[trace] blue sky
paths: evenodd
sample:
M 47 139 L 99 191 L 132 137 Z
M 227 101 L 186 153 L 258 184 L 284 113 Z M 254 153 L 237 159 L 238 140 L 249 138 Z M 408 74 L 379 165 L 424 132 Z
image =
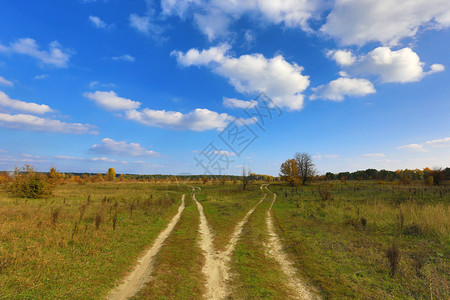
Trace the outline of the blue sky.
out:
M 111 166 L 119 173 L 156 174 L 203 174 L 207 168 L 210 173 L 239 174 L 243 165 L 257 173 L 277 175 L 281 163 L 298 152 L 310 152 L 320 172 L 334 172 L 373 168 L 381 169 L 418 168 L 450 165 L 450 54 L 450 2 L 446 0 L 395 1 L 349 0 L 326 1 L 312 0 L 254 0 L 232 1 L 208 0 L 65 0 L 67 1 L 5 1 L 0 13 L 0 170 L 8 170 L 28 162 L 44 172 L 53 166 L 64 172 L 104 172 Z M 253 133 L 256 137 L 244 150 L 235 152 L 220 138 L 232 128 Z M 271 99 L 270 107 L 280 109 L 282 114 L 266 121 L 262 131 L 260 118 L 244 113 L 254 111 L 265 103 L 256 101 L 261 91 Z

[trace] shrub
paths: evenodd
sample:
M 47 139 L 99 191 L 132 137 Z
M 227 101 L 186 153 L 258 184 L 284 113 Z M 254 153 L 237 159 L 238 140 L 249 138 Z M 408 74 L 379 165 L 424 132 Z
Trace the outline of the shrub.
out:
M 49 184 L 47 176 L 37 173 L 33 167 L 29 165 L 26 165 L 21 169 L 16 168 L 14 177 L 7 190 L 17 197 L 30 198 L 41 198 L 46 196 L 51 195 L 54 185 Z

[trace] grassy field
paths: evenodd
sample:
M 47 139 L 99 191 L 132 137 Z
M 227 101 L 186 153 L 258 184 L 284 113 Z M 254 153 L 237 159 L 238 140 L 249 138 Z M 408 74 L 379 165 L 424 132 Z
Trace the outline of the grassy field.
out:
M 450 188 L 392 185 L 356 182 L 343 183 L 335 182 L 329 184 L 316 184 L 304 187 L 289 187 L 285 185 L 273 185 L 269 188 L 280 196 L 274 207 L 274 215 L 279 232 L 298 269 L 318 287 L 326 298 L 334 299 L 351 298 L 371 298 L 384 299 L 388 298 L 445 299 L 449 297 L 450 258 Z M 394 275 L 386 251 L 393 246 L 398 249 L 399 260 Z
M 216 249 L 223 250 L 229 240 L 229 238 L 233 231 L 234 227 L 255 204 L 261 199 L 264 194 L 260 189 L 258 184 L 249 185 L 244 192 L 241 185 L 201 185 L 201 192 L 197 193 L 197 200 L 204 206 L 204 210 L 209 223 L 215 233 L 214 241 Z
M 191 194 L 186 197 L 186 207 L 179 222 L 159 253 L 156 259 L 151 279 L 144 289 L 134 298 L 139 299 L 201 299 L 204 291 L 204 279 L 202 275 L 203 257 L 198 244 L 199 237 L 198 230 L 199 215 L 196 207 L 192 200 Z
M 199 213 L 192 199 L 191 187 L 187 185 L 144 183 L 118 183 L 67 184 L 58 186 L 51 197 L 40 199 L 14 198 L 3 189 L 0 190 L 0 299 L 95 299 L 104 298 L 115 285 L 131 270 L 137 259 L 163 229 L 176 212 L 184 193 L 186 207 L 174 229 L 156 256 L 150 281 L 137 295 L 135 299 L 200 299 L 205 291 L 205 278 L 202 271 L 204 257 L 199 245 Z M 331 299 L 354 298 L 448 299 L 450 272 L 450 188 L 349 181 L 345 183 L 336 181 L 296 187 L 278 183 L 270 184 L 269 189 L 279 195 L 271 211 L 277 232 L 289 257 L 305 281 L 316 287 L 323 297 Z M 273 197 L 269 195 L 256 209 L 244 226 L 230 261 L 230 297 L 240 299 L 285 299 L 291 295 L 284 276 L 276 262 L 267 256 L 267 241 L 266 215 Z M 214 234 L 214 245 L 217 250 L 224 250 L 236 225 L 263 196 L 259 183 L 250 184 L 245 192 L 240 185 L 229 182 L 225 184 L 198 184 L 197 199 L 203 206 L 206 217 Z M 387 257 L 387 252 L 391 248 L 399 257 L 394 273 Z
M 276 262 L 267 257 L 264 243 L 267 243 L 266 220 L 265 222 L 266 213 L 272 201 L 272 197 L 267 197 L 263 203 L 258 207 L 249 219 L 248 224 L 244 227 L 242 237 L 237 244 L 235 253 L 232 258 L 231 265 L 234 275 L 231 298 L 236 299 L 257 299 L 261 298 L 274 299 L 289 299 L 290 294 L 286 286 L 286 280 L 285 276 L 280 270 Z
M 69 184 L 58 186 L 53 196 L 47 199 L 25 199 L 11 198 L 3 189 L 0 194 L 0 298 L 34 299 L 39 298 L 56 299 L 71 298 L 96 299 L 107 294 L 131 267 L 142 251 L 147 247 L 175 213 L 181 198 L 181 194 L 189 191 L 188 187 L 179 187 L 175 185 L 160 185 L 141 183 L 91 183 L 83 185 Z M 112 226 L 116 219 L 115 230 Z

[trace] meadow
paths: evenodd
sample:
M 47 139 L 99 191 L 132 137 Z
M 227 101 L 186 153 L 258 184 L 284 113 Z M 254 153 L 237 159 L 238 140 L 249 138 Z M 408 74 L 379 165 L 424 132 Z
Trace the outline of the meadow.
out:
M 181 199 L 181 194 L 190 190 L 185 186 L 136 183 L 98 183 L 76 184 L 72 183 L 58 186 L 49 198 L 36 199 L 16 198 L 9 195 L 4 188 L 0 191 L 0 298 L 9 299 L 34 299 L 38 298 L 55 299 L 97 299 L 107 294 L 113 287 L 134 264 L 137 258 L 165 226 L 175 212 Z
M 274 206 L 274 214 L 280 235 L 283 239 L 287 250 L 295 260 L 295 264 L 304 276 L 310 279 L 315 286 L 319 287 L 324 297 L 332 299 L 351 298 L 371 298 L 448 299 L 449 294 L 450 264 L 450 187 L 427 187 L 420 184 L 403 185 L 361 181 L 345 182 L 334 181 L 330 183 L 322 183 L 301 187 L 291 187 L 284 185 L 273 185 L 269 188 L 280 196 Z
M 207 279 L 204 272 L 205 254 L 200 245 L 202 237 L 199 231 L 200 215 L 192 194 L 195 186 L 195 199 L 202 207 L 213 236 L 212 246 L 219 252 L 226 249 L 236 225 L 248 215 L 228 261 L 230 276 L 226 283 L 230 299 L 284 299 L 296 296 L 286 284 L 288 278 L 280 271 L 280 267 L 268 254 L 269 235 L 266 227 L 267 213 L 272 204 L 272 216 L 276 232 L 288 257 L 298 271 L 297 275 L 313 290 L 317 298 L 333 299 L 354 298 L 444 299 L 449 297 L 450 258 L 450 186 L 426 186 L 420 183 L 404 185 L 396 182 L 354 181 L 318 181 L 305 186 L 292 186 L 278 182 L 269 183 L 268 190 L 260 187 L 265 182 L 251 182 L 245 191 L 237 182 L 195 181 L 179 183 L 119 182 L 69 183 L 56 186 L 53 195 L 39 199 L 18 198 L 7 192 L 3 184 L 0 188 L 0 299 L 103 299 L 133 268 L 137 260 L 152 243 L 176 213 L 184 193 L 186 206 L 178 222 L 155 258 L 151 279 L 136 295 L 135 299 L 198 299 L 205 295 Z M 274 203 L 273 192 L 278 196 Z

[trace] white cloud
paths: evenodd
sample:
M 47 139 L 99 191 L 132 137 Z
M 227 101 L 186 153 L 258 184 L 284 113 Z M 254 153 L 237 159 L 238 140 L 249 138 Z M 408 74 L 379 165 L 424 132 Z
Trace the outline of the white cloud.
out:
M 134 62 L 135 60 L 136 59 L 132 56 L 128 54 L 125 54 L 125 55 L 113 57 L 110 59 L 117 61 Z
M 254 93 L 265 92 L 279 107 L 286 107 L 292 110 L 298 110 L 302 108 L 304 96 L 301 94 L 309 85 L 309 76 L 302 75 L 303 67 L 299 66 L 295 63 L 288 63 L 283 56 L 279 55 L 269 59 L 265 58 L 262 54 L 243 55 L 237 58 L 226 55 L 229 46 L 224 44 L 217 47 L 213 47 L 209 49 L 200 51 L 196 49 L 192 49 L 185 53 L 178 51 L 173 51 L 172 55 L 176 56 L 178 63 L 184 66 L 190 66 L 195 65 L 199 66 L 206 65 L 216 73 L 228 79 L 229 83 L 239 92 L 249 94 Z
M 145 108 L 141 111 L 132 110 L 124 112 L 127 119 L 135 121 L 145 125 L 180 130 L 185 130 L 202 131 L 214 129 L 223 130 L 234 118 L 225 113 L 219 113 L 205 109 L 198 108 L 186 114 L 180 112 L 160 110 L 153 110 Z
M 446 70 L 444 66 L 440 64 L 432 64 L 429 71 L 424 71 L 425 63 L 421 62 L 419 56 L 411 48 L 407 47 L 397 50 L 392 50 L 388 47 L 378 47 L 366 54 L 356 58 L 349 50 L 333 50 L 326 55 L 332 58 L 340 65 L 347 68 L 350 73 L 357 75 L 374 75 L 379 77 L 383 83 L 392 82 L 397 82 L 402 83 L 419 81 L 428 75 Z
M 427 141 L 423 142 L 425 143 L 416 144 L 418 143 L 399 146 L 398 149 L 402 149 L 411 150 L 418 152 L 428 152 L 432 149 L 429 148 L 439 148 L 450 147 L 450 137 L 449 137 Z
M 98 17 L 96 16 L 91 16 L 93 15 L 89 16 L 89 20 L 95 27 L 103 29 L 106 29 L 108 26 L 105 22 Z
M 161 0 L 161 6 L 164 14 L 169 15 L 179 15 L 182 19 L 192 15 L 197 27 L 211 40 L 227 34 L 229 26 L 244 16 L 249 16 L 261 23 L 279 24 L 284 24 L 284 26 L 292 28 L 297 27 L 309 32 L 311 31 L 308 21 L 320 8 L 320 1 L 312 0 L 248 0 L 234 1 L 212 0 Z
M 257 105 L 258 102 L 255 100 L 246 101 L 233 98 L 231 98 L 223 97 L 223 105 L 228 108 L 242 108 L 240 109 L 252 108 Z
M 426 141 L 425 144 L 434 147 L 449 147 L 450 145 L 450 137 L 448 137 L 441 139 L 437 139 L 429 141 Z
M 10 87 L 14 85 L 13 82 L 10 81 L 1 76 L 0 77 L 0 85 L 10 86 Z
M 219 113 L 205 109 L 198 108 L 185 114 L 176 111 L 154 110 L 146 108 L 138 110 L 141 104 L 140 102 L 120 97 L 113 91 L 107 92 L 97 91 L 92 93 L 83 93 L 84 97 L 91 99 L 104 109 L 112 111 L 114 110 L 123 111 L 123 117 L 129 120 L 135 121 L 144 125 L 171 129 L 180 130 L 186 130 L 202 131 L 214 129 L 223 130 L 228 124 L 237 119 L 225 113 Z M 257 118 L 251 118 L 247 119 L 240 119 L 242 124 L 252 124 L 257 122 Z
M 422 144 L 409 144 L 407 145 L 399 146 L 398 149 L 404 149 L 411 150 L 419 152 L 428 152 L 424 147 Z
M 15 42 L 11 43 L 9 47 L 3 46 L 0 43 L 0 52 L 12 52 L 27 55 L 32 57 L 44 64 L 51 65 L 56 67 L 63 68 L 67 67 L 70 58 L 73 53 L 72 51 L 62 48 L 60 44 L 56 41 L 51 42 L 49 45 L 49 51 L 39 50 L 39 47 L 34 39 L 28 38 L 22 38 Z
M 119 110 L 133 110 L 139 108 L 142 103 L 135 101 L 117 96 L 117 94 L 113 91 L 105 92 L 107 91 L 97 91 L 95 92 L 87 92 L 83 94 L 83 96 L 94 101 L 98 105 L 103 108 L 110 111 Z
M 222 156 L 226 156 L 231 157 L 229 156 L 234 156 L 237 154 L 234 152 L 232 152 L 224 150 L 214 150 L 214 154 L 217 154 Z
M 318 154 L 311 157 L 318 160 L 322 160 L 324 158 L 326 159 L 339 158 L 339 155 L 333 154 Z
M 325 85 L 321 85 L 312 89 L 314 93 L 310 98 L 311 100 L 320 99 L 325 99 L 335 101 L 340 101 L 344 100 L 345 96 L 356 97 L 361 97 L 370 94 L 375 93 L 376 91 L 372 83 L 366 79 L 341 77 Z
M 419 81 L 425 76 L 437 72 L 441 71 L 445 68 L 441 65 L 435 65 L 430 71 L 424 72 L 423 68 L 425 64 L 421 62 L 419 56 L 409 47 L 394 51 L 387 47 L 378 47 L 359 59 L 357 63 L 352 68 L 353 72 L 361 74 L 371 74 L 380 76 L 381 80 L 384 82 L 399 82 L 401 83 Z
M 42 74 L 34 76 L 33 80 L 34 79 L 38 80 L 42 79 L 45 79 L 49 77 L 49 75 L 47 74 Z
M 350 50 L 331 50 L 327 51 L 326 56 L 334 60 L 338 64 L 341 66 L 347 66 L 353 64 L 356 60 L 356 58 Z
M 24 101 L 11 99 L 8 95 L 1 91 L 0 92 L 0 107 L 9 108 L 14 110 L 19 111 L 37 114 L 42 114 L 50 112 L 54 111 L 47 105 L 25 102 Z
M 141 17 L 135 14 L 131 14 L 129 19 L 130 23 L 130 26 L 141 32 L 141 33 L 148 34 L 150 30 L 150 18 L 147 16 Z
M 154 10 L 150 9 L 145 16 L 140 16 L 136 14 L 131 14 L 129 18 L 129 23 L 130 27 L 134 28 L 139 32 L 147 36 L 152 37 L 155 39 L 161 39 L 161 35 L 165 29 L 153 21 L 155 19 L 154 14 Z
M 366 158 L 374 159 L 378 159 L 385 158 L 386 156 L 385 154 L 381 153 L 370 153 L 366 154 L 362 154 L 359 156 Z
M 138 143 L 128 143 L 124 141 L 116 141 L 112 139 L 108 138 L 104 138 L 99 144 L 94 144 L 90 149 L 91 151 L 103 154 L 110 155 L 136 156 L 159 156 L 159 153 L 154 151 L 148 150 L 146 149 Z
M 115 84 L 113 83 L 101 83 L 97 81 L 93 81 L 89 83 L 89 87 L 92 89 L 96 87 L 100 87 L 109 88 L 115 87 Z
M 398 0 L 394 1 L 390 0 L 337 0 L 334 7 L 328 16 L 326 23 L 322 26 L 321 31 L 336 39 L 343 45 L 356 45 L 361 46 L 370 42 L 379 42 L 383 44 L 392 46 L 398 44 L 401 39 L 408 37 L 414 37 L 421 28 L 442 29 L 450 26 L 450 1 L 446 0 Z
M 55 159 L 66 160 L 82 161 L 95 162 L 103 162 L 122 163 L 128 163 L 125 161 L 120 161 L 106 157 L 97 157 L 89 158 L 77 157 L 62 155 L 57 155 L 59 156 L 54 156 Z
M 0 127 L 22 130 L 44 132 L 64 133 L 71 134 L 86 134 L 84 133 L 96 134 L 98 133 L 95 127 L 91 125 L 86 124 L 74 123 L 68 123 L 57 120 L 49 119 L 26 114 L 18 114 L 12 115 L 10 114 L 0 113 Z
M 170 55 L 176 56 L 178 63 L 184 66 L 190 66 L 194 65 L 199 66 L 206 66 L 212 63 L 218 63 L 222 62 L 226 59 L 225 55 L 227 51 L 231 49 L 231 46 L 227 44 L 221 44 L 221 45 L 200 51 L 197 49 L 191 49 L 184 53 L 180 51 L 172 51 Z

